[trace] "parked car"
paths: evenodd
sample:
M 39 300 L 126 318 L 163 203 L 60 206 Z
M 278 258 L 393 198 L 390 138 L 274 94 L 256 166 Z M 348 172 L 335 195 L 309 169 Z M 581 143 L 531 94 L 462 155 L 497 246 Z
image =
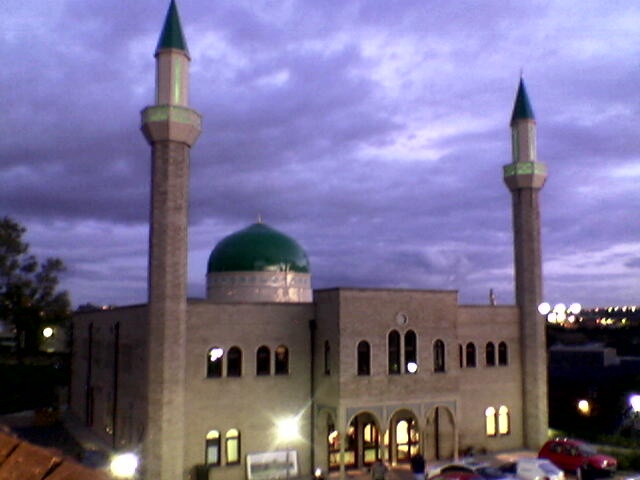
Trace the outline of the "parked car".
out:
M 456 470 L 452 470 L 444 472 L 436 473 L 433 476 L 429 475 L 429 480 L 484 480 L 484 478 L 476 473 L 464 471 Z
M 446 464 L 429 472 L 429 480 L 440 474 L 455 472 L 462 472 L 479 475 L 484 480 L 514 480 L 514 475 L 504 472 L 497 468 L 491 466 L 486 463 L 471 461 L 468 460 L 461 463 Z
M 564 472 L 547 459 L 533 458 L 522 458 L 516 461 L 501 465 L 499 469 L 504 472 L 518 477 L 523 480 L 565 480 Z
M 558 438 L 546 442 L 541 449 L 538 455 L 539 458 L 546 458 L 562 469 L 568 472 L 579 474 L 584 478 L 595 478 L 599 476 L 610 476 L 617 470 L 617 460 L 613 457 L 598 453 L 596 449 L 588 443 L 578 440 L 566 438 Z

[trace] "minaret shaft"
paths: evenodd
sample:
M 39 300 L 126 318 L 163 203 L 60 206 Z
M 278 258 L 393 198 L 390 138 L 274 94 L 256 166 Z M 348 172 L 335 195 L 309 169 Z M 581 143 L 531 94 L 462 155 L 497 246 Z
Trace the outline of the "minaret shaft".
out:
M 545 165 L 537 161 L 536 126 L 531 107 L 522 80 L 518 92 L 511 121 L 512 135 L 512 162 L 504 167 L 504 180 L 512 194 L 516 304 L 520 312 L 523 410 L 523 440 L 526 447 L 537 450 L 546 438 L 548 431 L 548 417 L 546 335 L 544 319 L 538 312 L 538 306 L 543 300 L 542 262 L 542 251 L 541 247 L 539 193 L 545 182 L 547 174 Z
M 149 305 L 148 320 L 147 416 L 143 460 L 144 480 L 180 480 L 186 478 L 186 468 L 184 464 L 185 436 L 185 391 L 187 298 L 189 174 L 190 150 L 200 132 L 200 115 L 188 107 L 189 77 L 189 59 L 174 0 L 172 0 L 167 15 L 156 53 L 156 104 L 142 110 L 142 130 L 151 147 L 151 182 L 148 284 Z

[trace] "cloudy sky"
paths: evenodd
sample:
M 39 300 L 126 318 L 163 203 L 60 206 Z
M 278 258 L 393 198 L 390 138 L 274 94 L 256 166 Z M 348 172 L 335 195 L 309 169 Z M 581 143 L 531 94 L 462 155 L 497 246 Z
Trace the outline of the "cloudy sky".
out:
M 189 281 L 192 296 L 203 296 L 208 254 L 221 238 L 254 222 L 259 214 L 268 224 L 296 238 L 309 254 L 315 288 L 339 286 L 458 289 L 461 303 L 486 303 L 492 287 L 499 303 L 514 303 L 510 193 L 502 181 L 502 166 L 510 161 L 509 119 L 522 70 L 538 125 L 539 159 L 547 164 L 550 175 L 541 194 L 545 295 L 548 302 L 579 302 L 586 306 L 640 303 L 640 134 L 640 55 L 638 40 L 640 5 L 626 0 L 488 1 L 178 0 L 178 6 L 191 56 L 191 105 L 204 116 L 204 131 L 192 152 Z M 9 215 L 29 229 L 26 239 L 39 257 L 61 257 L 69 267 L 62 284 L 71 294 L 73 303 L 128 304 L 146 300 L 146 277 L 150 152 L 139 130 L 139 111 L 154 101 L 154 52 L 169 0 L 4 0 L 0 26 L 0 92 L 2 133 L 0 137 L 0 215 Z

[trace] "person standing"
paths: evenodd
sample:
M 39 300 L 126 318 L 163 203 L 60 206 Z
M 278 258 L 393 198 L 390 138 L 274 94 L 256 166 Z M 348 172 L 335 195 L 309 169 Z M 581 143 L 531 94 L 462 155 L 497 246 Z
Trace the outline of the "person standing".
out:
M 386 465 L 378 458 L 370 467 L 371 479 L 374 480 L 385 480 L 388 469 Z
M 413 474 L 414 480 L 425 480 L 425 476 L 426 464 L 424 457 L 420 453 L 416 453 L 410 458 L 410 462 L 411 468 Z

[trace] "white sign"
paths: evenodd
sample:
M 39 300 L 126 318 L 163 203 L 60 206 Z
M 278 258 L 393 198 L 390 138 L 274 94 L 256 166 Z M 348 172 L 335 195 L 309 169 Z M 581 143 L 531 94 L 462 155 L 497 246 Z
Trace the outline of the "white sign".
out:
M 247 454 L 247 478 L 250 480 L 271 480 L 293 478 L 298 477 L 298 462 L 296 450 L 278 451 Z

